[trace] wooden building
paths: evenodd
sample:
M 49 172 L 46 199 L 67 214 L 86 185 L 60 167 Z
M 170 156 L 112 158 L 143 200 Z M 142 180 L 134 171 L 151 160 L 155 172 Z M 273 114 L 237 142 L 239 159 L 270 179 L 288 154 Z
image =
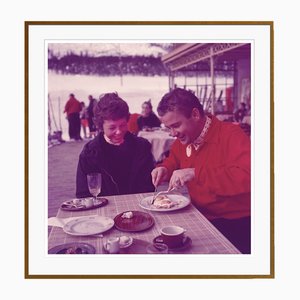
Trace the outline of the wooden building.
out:
M 251 81 L 251 43 L 187 43 L 185 44 L 174 44 L 174 48 L 168 53 L 162 57 L 162 61 L 168 70 L 169 74 L 169 86 L 170 90 L 176 87 L 181 87 L 194 91 L 206 110 L 214 114 L 217 100 L 221 100 L 224 105 L 224 109 L 231 114 L 238 106 L 243 101 L 249 108 L 251 105 L 250 93 Z M 219 78 L 223 78 L 224 82 L 220 84 Z M 184 77 L 184 82 L 181 81 Z

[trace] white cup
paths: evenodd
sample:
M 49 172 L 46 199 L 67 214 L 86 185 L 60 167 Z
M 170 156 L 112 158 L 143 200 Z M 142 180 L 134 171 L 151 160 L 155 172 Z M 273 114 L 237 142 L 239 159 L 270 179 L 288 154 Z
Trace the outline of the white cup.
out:
M 84 203 L 87 208 L 89 208 L 93 206 L 94 206 L 94 202 L 93 198 L 89 197 L 90 198 L 85 198 Z
M 179 226 L 167 226 L 161 229 L 161 235 L 164 242 L 166 244 L 170 247 L 173 248 L 181 246 L 184 240 L 186 230 L 183 228 Z
M 118 253 L 120 249 L 119 238 L 120 237 L 113 237 L 108 239 L 106 244 L 105 247 L 107 251 L 111 254 L 113 254 Z

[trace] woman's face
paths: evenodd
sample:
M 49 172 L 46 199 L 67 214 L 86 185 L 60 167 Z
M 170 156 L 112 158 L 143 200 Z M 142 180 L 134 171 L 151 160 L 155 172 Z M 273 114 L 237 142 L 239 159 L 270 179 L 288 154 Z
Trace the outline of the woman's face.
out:
M 121 118 L 123 119 L 115 120 L 104 120 L 103 127 L 103 131 L 106 137 L 114 144 L 120 144 L 124 142 L 124 137 L 126 133 L 128 130 L 128 123 L 127 118 Z
M 145 118 L 147 116 L 151 113 L 151 109 L 149 105 L 147 104 L 143 104 L 142 107 L 142 114 Z

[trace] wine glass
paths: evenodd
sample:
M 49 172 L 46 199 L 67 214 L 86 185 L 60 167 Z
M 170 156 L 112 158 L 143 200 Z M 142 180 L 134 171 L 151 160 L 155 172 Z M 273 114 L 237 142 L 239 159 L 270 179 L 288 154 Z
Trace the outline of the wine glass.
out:
M 89 191 L 94 197 L 95 201 L 97 197 L 97 195 L 101 192 L 101 188 L 102 178 L 101 173 L 91 173 L 87 174 L 87 180 Z

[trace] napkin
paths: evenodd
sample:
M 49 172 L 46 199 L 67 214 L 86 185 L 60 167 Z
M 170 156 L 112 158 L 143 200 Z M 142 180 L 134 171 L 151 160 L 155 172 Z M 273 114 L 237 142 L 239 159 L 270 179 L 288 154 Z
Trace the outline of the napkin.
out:
M 61 218 L 56 217 L 52 217 L 48 218 L 48 226 L 51 226 L 62 227 L 70 221 L 74 219 L 77 219 L 81 217 L 76 216 L 78 217 Z M 96 214 L 95 216 L 97 216 Z
M 67 223 L 72 220 L 78 218 L 78 217 L 62 218 L 55 217 L 51 217 L 49 218 L 48 219 L 48 226 L 51 226 L 62 227 Z

